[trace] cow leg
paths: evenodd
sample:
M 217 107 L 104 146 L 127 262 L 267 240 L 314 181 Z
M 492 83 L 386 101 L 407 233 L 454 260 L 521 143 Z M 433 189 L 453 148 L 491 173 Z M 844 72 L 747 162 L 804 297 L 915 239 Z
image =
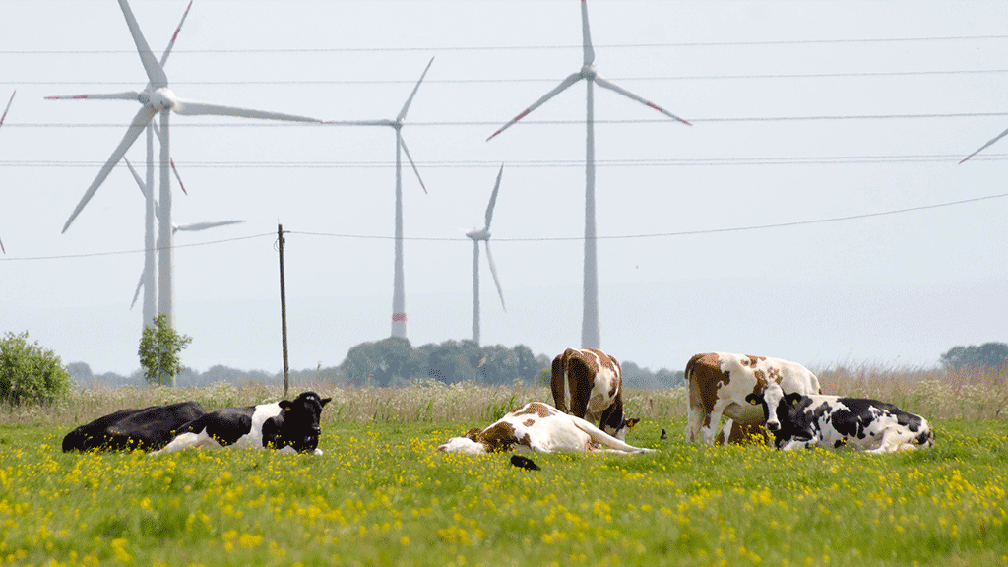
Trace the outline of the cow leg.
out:
M 564 371 L 563 355 L 558 355 L 553 360 L 551 366 L 551 391 L 553 398 L 555 407 L 562 412 L 569 413 L 566 400 L 567 378 Z
M 880 436 L 880 443 L 877 448 L 865 451 L 866 453 L 875 454 L 879 454 L 897 451 L 907 449 L 912 450 L 916 447 L 911 443 L 913 436 L 908 432 L 904 433 L 899 426 L 890 426 L 883 430 Z
M 191 448 L 200 448 L 204 447 L 219 448 L 223 446 L 215 440 L 205 431 L 198 433 L 187 432 L 178 435 L 167 445 L 161 450 L 151 453 L 151 455 L 157 455 L 176 452 Z
M 702 425 L 700 433 L 702 434 L 703 441 L 708 445 L 713 446 L 715 442 L 716 436 L 719 431 L 724 410 L 727 405 L 725 401 L 719 399 L 715 404 L 708 416 L 707 422 Z
M 691 380 L 689 383 L 689 392 L 687 398 L 687 413 L 688 419 L 686 431 L 686 438 L 688 442 L 694 442 L 699 438 L 704 422 L 704 416 L 710 414 L 705 412 L 701 396 L 695 381 Z

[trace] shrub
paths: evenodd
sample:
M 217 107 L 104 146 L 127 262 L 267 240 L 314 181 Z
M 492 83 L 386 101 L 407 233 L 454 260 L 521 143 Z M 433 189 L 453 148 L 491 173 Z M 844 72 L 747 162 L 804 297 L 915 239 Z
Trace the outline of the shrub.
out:
M 18 336 L 9 331 L 6 336 L 0 343 L 0 401 L 15 406 L 31 403 L 41 403 L 50 404 L 66 395 L 70 391 L 71 379 L 59 357 L 51 350 L 39 348 L 38 343 L 28 344 L 28 331 Z

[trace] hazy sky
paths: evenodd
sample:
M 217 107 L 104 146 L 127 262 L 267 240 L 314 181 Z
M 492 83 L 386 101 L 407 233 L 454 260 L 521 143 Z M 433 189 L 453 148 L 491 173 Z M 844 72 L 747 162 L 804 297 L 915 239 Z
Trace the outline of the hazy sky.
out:
M 693 353 L 720 349 L 783 357 L 816 367 L 860 363 L 929 367 L 951 346 L 1008 340 L 1007 139 L 960 166 L 958 161 L 1008 127 L 1008 2 L 777 2 L 588 1 L 599 74 L 693 122 L 689 128 L 611 92 L 595 89 L 601 345 L 619 359 L 680 370 Z M 505 166 L 490 239 L 508 307 L 505 313 L 481 258 L 482 344 L 527 345 L 551 356 L 580 341 L 584 218 L 585 86 L 579 83 L 488 143 L 486 137 L 581 66 L 581 21 L 578 1 L 195 1 L 166 67 L 170 88 L 180 97 L 339 120 L 394 118 L 432 55 L 435 59 L 412 104 L 404 136 L 429 192 L 404 168 L 406 285 L 410 340 L 415 345 L 472 337 L 472 244 L 463 233 L 480 225 L 499 165 Z M 351 346 L 388 337 L 391 324 L 395 138 L 392 129 L 279 125 L 262 121 L 172 115 L 170 149 L 189 194 L 173 192 L 175 223 L 239 218 L 243 225 L 175 236 L 176 329 L 194 338 L 182 362 L 201 371 L 217 364 L 275 372 L 282 369 L 277 223 L 284 223 L 290 364 L 294 368 L 337 365 Z M 47 101 L 43 95 L 141 90 L 148 81 L 116 1 L 4 1 L 0 21 L 0 107 L 18 90 L 0 135 L 0 332 L 25 332 L 68 362 L 85 361 L 96 371 L 129 372 L 137 368 L 142 302 L 129 306 L 143 266 L 143 199 L 125 165 L 116 167 L 65 235 L 60 230 L 139 107 L 131 101 Z M 152 48 L 160 55 L 188 1 L 133 1 L 133 11 Z M 135 164 L 145 161 L 143 137 L 127 154 Z M 866 215 L 969 201 L 897 214 Z

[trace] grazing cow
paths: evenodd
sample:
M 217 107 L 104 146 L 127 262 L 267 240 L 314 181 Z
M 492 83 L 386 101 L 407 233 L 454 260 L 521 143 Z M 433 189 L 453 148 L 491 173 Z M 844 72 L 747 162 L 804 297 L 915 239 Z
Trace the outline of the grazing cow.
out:
M 713 445 L 723 416 L 727 416 L 733 423 L 724 429 L 732 429 L 726 436 L 729 443 L 737 442 L 747 433 L 762 433 L 764 416 L 759 410 L 746 402 L 746 395 L 754 393 L 760 393 L 771 383 L 778 383 L 786 393 L 817 394 L 821 391 L 817 377 L 800 364 L 780 359 L 739 354 L 714 352 L 694 355 L 689 361 L 685 370 L 685 377 L 689 390 L 687 398 L 688 421 L 686 433 L 687 441 L 697 441 L 701 435 L 704 442 Z
M 136 449 L 153 450 L 162 448 L 172 440 L 177 429 L 188 422 L 203 415 L 206 411 L 196 402 L 183 402 L 178 404 L 163 406 L 155 406 L 144 409 L 130 409 L 122 410 L 100 417 L 89 423 L 76 428 L 65 436 L 61 446 L 64 452 L 96 450 L 121 451 Z
M 893 405 L 873 400 L 821 395 L 786 394 L 778 384 L 771 384 L 760 394 L 749 394 L 746 401 L 759 408 L 766 417 L 766 428 L 776 437 L 776 445 L 779 449 L 792 450 L 814 446 L 833 448 L 848 446 L 875 454 L 933 446 L 935 433 L 924 417 L 900 410 Z
M 288 452 L 314 452 L 317 456 L 323 453 L 317 448 L 320 431 L 319 418 L 322 410 L 331 398 L 322 399 L 315 392 L 304 392 L 294 400 L 243 408 L 228 408 L 209 412 L 182 426 L 173 440 L 156 454 L 175 452 L 190 448 L 234 446 L 252 448 L 272 448 Z
M 554 358 L 551 367 L 551 390 L 556 408 L 580 418 L 586 418 L 593 422 L 598 418 L 599 428 L 620 440 L 625 440 L 626 433 L 641 419 L 627 419 L 623 413 L 622 392 L 622 376 L 619 364 L 615 358 L 597 349 L 591 348 L 575 349 L 569 348 Z
M 478 454 L 509 451 L 550 453 L 555 452 L 590 452 L 637 453 L 655 452 L 651 449 L 634 447 L 606 433 L 586 420 L 560 411 L 546 404 L 533 402 L 507 414 L 483 430 L 474 427 L 463 437 L 453 437 L 446 443 L 438 447 L 438 451 Z

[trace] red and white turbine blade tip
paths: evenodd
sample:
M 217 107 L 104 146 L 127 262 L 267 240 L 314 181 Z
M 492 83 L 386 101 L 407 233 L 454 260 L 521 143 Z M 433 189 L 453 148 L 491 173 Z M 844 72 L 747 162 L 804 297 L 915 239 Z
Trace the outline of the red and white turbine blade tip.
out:
M 975 156 L 988 147 L 992 145 L 1008 134 L 1008 130 L 1006 130 L 997 136 L 992 139 L 982 146 L 977 150 L 959 162 L 960 164 Z
M 2 240 L 0 240 L 0 251 L 1 251 L 5 254 L 6 252 L 2 242 Z
M 160 64 L 163 68 L 179 34 L 186 18 L 192 5 L 192 0 L 189 3 L 183 14 L 177 27 L 173 33 L 168 44 L 165 49 L 159 61 Z
M 548 100 L 584 78 L 580 71 L 570 75 L 566 78 L 556 87 L 538 99 L 524 111 L 503 126 L 496 132 L 486 139 L 488 141 L 515 123 L 522 119 Z
M 180 187 L 185 195 L 189 195 L 188 194 L 179 175 L 176 167 L 172 158 L 169 158 L 169 161 L 172 171 L 180 186 Z
M 0 125 L 2 125 L 11 105 L 13 99 L 16 94 L 16 89 L 13 94 L 11 96 L 2 115 L 0 115 Z

